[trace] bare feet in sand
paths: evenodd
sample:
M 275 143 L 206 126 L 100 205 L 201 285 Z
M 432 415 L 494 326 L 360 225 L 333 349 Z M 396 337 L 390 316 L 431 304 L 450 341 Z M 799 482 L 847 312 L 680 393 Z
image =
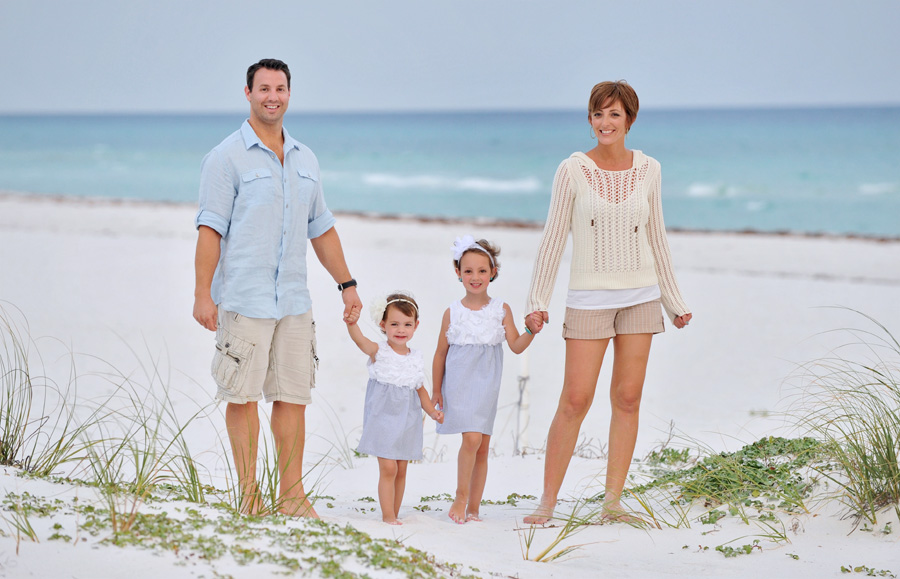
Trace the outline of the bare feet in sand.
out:
M 254 485 L 252 488 L 246 490 L 243 494 L 240 507 L 240 513 L 252 516 L 267 516 L 272 513 L 264 506 L 258 486 Z
M 304 498 L 302 502 L 298 499 L 293 499 L 285 501 L 279 509 L 279 512 L 286 515 L 296 517 L 302 517 L 316 519 L 320 519 L 309 500 Z
M 553 511 L 556 504 L 545 504 L 542 502 L 532 514 L 524 517 L 523 522 L 526 524 L 533 525 L 538 524 L 543 525 L 549 522 L 553 517 Z
M 383 522 L 390 525 L 394 525 L 398 526 L 403 524 L 400 520 L 396 518 L 392 519 L 383 518 Z
M 620 504 L 604 506 L 601 518 L 602 523 L 613 523 L 617 522 L 629 524 L 636 524 L 640 525 L 648 523 L 638 516 L 630 514 L 623 509 Z
M 469 512 L 466 516 L 466 522 L 482 522 L 482 520 L 477 512 Z
M 456 524 L 463 524 L 467 522 L 465 513 L 466 505 L 464 501 L 458 499 L 453 502 L 450 508 L 448 515 Z

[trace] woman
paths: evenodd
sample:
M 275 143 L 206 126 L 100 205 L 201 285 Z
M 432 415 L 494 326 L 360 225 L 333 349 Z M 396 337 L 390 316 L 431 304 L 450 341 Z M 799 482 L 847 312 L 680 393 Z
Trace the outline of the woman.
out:
M 610 394 L 612 409 L 603 513 L 605 519 L 628 520 L 619 502 L 637 438 L 640 399 L 653 335 L 664 331 L 660 302 L 677 329 L 687 326 L 692 316 L 675 281 L 664 225 L 660 196 L 660 165 L 655 159 L 625 147 L 625 138 L 638 114 L 639 100 L 633 88 L 624 81 L 598 83 L 591 92 L 588 117 L 597 146 L 586 153 L 576 152 L 560 164 L 554 180 L 551 203 L 534 268 L 526 311 L 540 313 L 544 322 L 549 321 L 548 307 L 561 259 L 571 229 L 574 244 L 563 336 L 566 341 L 565 377 L 559 404 L 548 435 L 543 492 L 539 508 L 523 520 L 530 524 L 543 524 L 552 518 L 558 494 L 576 444 L 582 422 L 591 405 L 606 348 L 612 340 L 614 357 Z

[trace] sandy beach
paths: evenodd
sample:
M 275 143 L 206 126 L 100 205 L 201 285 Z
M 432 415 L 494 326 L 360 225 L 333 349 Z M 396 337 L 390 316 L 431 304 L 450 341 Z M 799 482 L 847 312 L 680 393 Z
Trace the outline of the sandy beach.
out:
M 543 564 L 523 559 L 524 517 L 536 499 L 507 500 L 510 495 L 539 496 L 542 482 L 543 448 L 562 382 L 564 342 L 560 336 L 570 251 L 566 252 L 550 310 L 550 323 L 522 357 L 507 353 L 485 498 L 496 503 L 483 507 L 484 522 L 457 526 L 446 517 L 449 501 L 421 499 L 453 492 L 459 436 L 437 436 L 430 421 L 425 426 L 425 461 L 410 466 L 400 528 L 381 524 L 376 504 L 361 500 L 376 495 L 376 460 L 352 455 L 361 428 L 366 376 L 365 359 L 351 341 L 342 322 L 340 297 L 326 271 L 311 257 L 309 262 L 320 362 L 313 405 L 307 410 L 307 469 L 316 480 L 317 510 L 325 521 L 403 543 L 461 567 L 459 571 L 485 577 L 838 577 L 842 566 L 863 566 L 900 575 L 900 522 L 891 510 L 872 531 L 858 530 L 835 500 L 813 503 L 808 512 L 782 515 L 787 541 L 760 539 L 760 528 L 731 515 L 712 525 L 696 521 L 682 528 L 640 529 L 622 524 L 590 526 L 564 544 L 583 545 L 562 560 Z M 768 435 L 798 436 L 794 420 L 785 417 L 798 365 L 827 355 L 847 338 L 829 330 L 872 325 L 850 309 L 860 310 L 900 334 L 900 242 L 839 238 L 678 232 L 668 236 L 679 281 L 695 319 L 685 331 L 670 326 L 654 341 L 642 404 L 642 423 L 635 455 L 640 460 L 674 434 L 673 447 L 733 451 Z M 79 372 L 95 374 L 111 364 L 126 375 L 138 374 L 141 361 L 158 360 L 176 408 L 186 417 L 206 406 L 210 417 L 192 423 L 186 436 L 218 486 L 224 478 L 222 409 L 209 406 L 215 389 L 208 374 L 214 337 L 193 320 L 194 206 L 55 199 L 0 194 L 0 306 L 19 321 L 26 320 L 48 374 L 65 383 L 73 351 Z M 421 324 L 412 342 L 430 360 L 444 308 L 462 295 L 451 265 L 450 248 L 454 238 L 467 232 L 499 244 L 502 274 L 489 291 L 522 313 L 540 229 L 343 215 L 336 225 L 364 304 L 396 288 L 412 291 L 421 306 Z M 0 526 L 0 577 L 144 577 L 259 576 L 260 572 L 284 570 L 273 564 L 241 565 L 230 556 L 208 561 L 188 558 L 186 554 L 100 544 L 105 535 L 84 535 L 87 541 L 48 540 L 57 522 L 76 538 L 77 517 L 32 517 L 39 542 L 17 541 L 15 531 Z M 606 364 L 593 408 L 586 419 L 581 446 L 563 485 L 561 511 L 602 490 L 609 408 L 606 396 L 610 364 Z M 59 500 L 92 500 L 93 489 L 21 477 L 15 467 L 3 467 L 2 494 L 26 492 Z M 714 547 L 749 543 L 761 541 L 748 556 L 726 558 Z M 106 394 L 103 380 L 84 379 L 77 396 L 87 399 Z M 560 528 L 537 529 L 532 551 L 548 545 Z M 527 410 L 519 411 L 519 378 L 527 368 Z M 355 568 L 372 576 L 401 576 L 386 570 Z M 366 322 L 362 331 L 374 339 L 375 325 Z M 150 511 L 186 506 L 147 504 Z

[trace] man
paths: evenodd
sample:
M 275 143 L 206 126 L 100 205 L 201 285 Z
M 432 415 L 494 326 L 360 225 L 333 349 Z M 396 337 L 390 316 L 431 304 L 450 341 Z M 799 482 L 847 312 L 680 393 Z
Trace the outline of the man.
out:
M 275 441 L 280 479 L 278 510 L 286 514 L 318 518 L 304 490 L 301 478 L 305 433 L 305 408 L 310 403 L 317 359 L 310 295 L 307 286 L 306 254 L 308 237 L 319 261 L 339 285 L 347 317 L 354 308 L 361 310 L 361 303 L 344 257 L 333 216 L 324 202 L 317 159 L 309 149 L 290 137 L 281 124 L 290 100 L 290 72 L 285 62 L 266 58 L 248 68 L 245 95 L 250 104 L 250 118 L 206 156 L 202 162 L 199 207 L 195 223 L 199 233 L 195 261 L 196 284 L 193 316 L 203 327 L 217 332 L 212 374 L 218 387 L 216 398 L 227 402 L 226 423 L 241 492 L 240 512 L 265 515 L 256 478 L 259 423 L 257 401 L 263 397 L 272 402 L 271 425 Z

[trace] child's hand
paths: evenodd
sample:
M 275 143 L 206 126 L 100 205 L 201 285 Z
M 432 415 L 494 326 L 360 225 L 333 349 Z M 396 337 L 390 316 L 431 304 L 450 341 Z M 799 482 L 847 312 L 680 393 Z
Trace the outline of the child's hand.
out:
M 440 410 L 435 410 L 431 417 L 433 419 L 437 422 L 441 424 L 443 424 L 444 418 L 444 413 Z
M 344 315 L 344 322 L 348 325 L 354 325 L 358 320 L 360 316 L 360 310 L 357 309 L 356 306 L 353 306 L 348 313 Z
M 431 402 L 436 409 L 441 410 L 443 407 L 443 403 L 442 394 L 439 392 L 432 395 Z
M 532 334 L 536 335 L 543 329 L 544 321 L 544 317 L 543 313 L 539 311 L 535 311 L 525 317 L 525 324 Z

